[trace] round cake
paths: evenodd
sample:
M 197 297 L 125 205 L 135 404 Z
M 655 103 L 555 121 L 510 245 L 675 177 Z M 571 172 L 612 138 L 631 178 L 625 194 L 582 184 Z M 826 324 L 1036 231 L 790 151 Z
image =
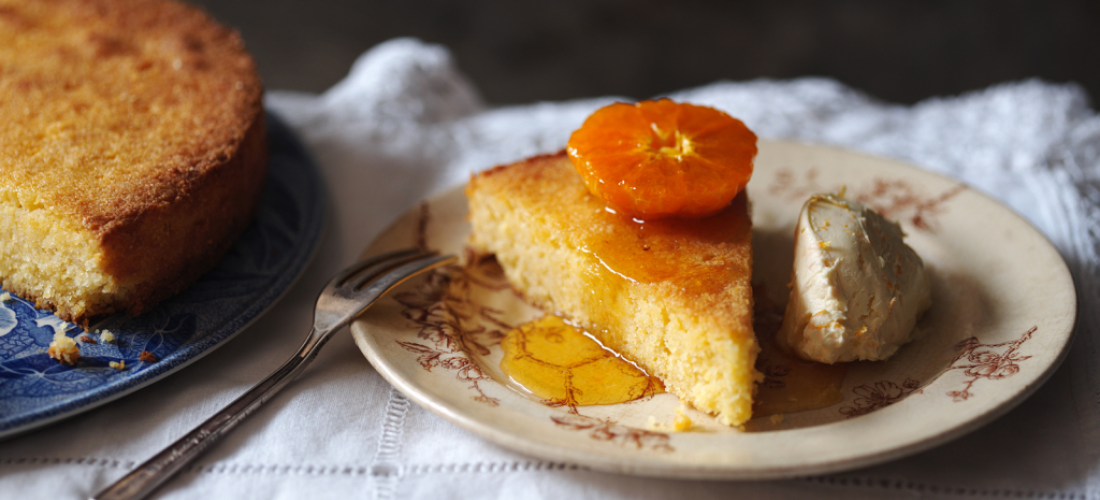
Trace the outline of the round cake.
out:
M 193 282 L 216 264 L 254 215 L 267 166 L 261 81 L 239 35 L 193 7 L 162 0 L 0 0 L 0 171 L 0 276 L 5 289 L 54 311 L 64 319 L 86 325 L 94 318 L 116 312 L 138 315 Z

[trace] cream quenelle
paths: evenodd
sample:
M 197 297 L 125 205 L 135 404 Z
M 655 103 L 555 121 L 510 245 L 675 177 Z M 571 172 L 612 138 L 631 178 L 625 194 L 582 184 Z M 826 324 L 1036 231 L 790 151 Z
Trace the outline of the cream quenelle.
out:
M 857 202 L 845 199 L 842 194 L 815 194 L 803 205 L 795 233 L 795 252 L 789 303 L 777 339 L 782 347 L 804 358 L 824 363 L 888 359 L 902 345 L 913 339 L 917 320 L 931 305 L 930 284 L 921 258 L 903 240 L 904 234 L 899 226 Z

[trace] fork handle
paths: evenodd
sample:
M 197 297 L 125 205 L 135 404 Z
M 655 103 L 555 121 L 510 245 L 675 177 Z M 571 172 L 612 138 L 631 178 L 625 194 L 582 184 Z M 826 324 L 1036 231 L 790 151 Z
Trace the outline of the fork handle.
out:
M 316 356 L 323 342 L 317 339 L 327 339 L 327 335 L 317 335 L 317 331 L 311 331 L 306 343 L 286 362 L 276 371 L 183 437 L 96 495 L 90 500 L 135 500 L 144 498 L 173 476 L 191 461 L 270 399 L 297 376 Z

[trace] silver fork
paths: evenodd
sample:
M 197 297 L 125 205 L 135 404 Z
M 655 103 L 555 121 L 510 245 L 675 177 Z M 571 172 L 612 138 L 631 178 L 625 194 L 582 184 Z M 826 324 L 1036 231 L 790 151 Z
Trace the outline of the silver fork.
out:
M 457 257 L 426 251 L 409 249 L 386 253 L 363 260 L 347 268 L 331 280 L 320 293 L 316 304 L 313 327 L 301 348 L 280 368 L 214 416 L 110 486 L 98 493 L 92 500 L 134 500 L 144 498 L 182 469 L 188 463 L 267 401 L 305 369 L 332 335 L 369 307 L 389 291 L 406 280 L 420 273 L 455 261 Z

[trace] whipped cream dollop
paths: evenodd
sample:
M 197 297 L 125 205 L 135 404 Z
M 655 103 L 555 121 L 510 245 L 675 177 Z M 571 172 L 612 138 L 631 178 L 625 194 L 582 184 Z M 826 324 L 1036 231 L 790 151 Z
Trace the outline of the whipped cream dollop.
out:
M 887 220 L 878 213 L 840 195 L 820 194 L 811 197 L 802 208 L 795 234 L 795 251 L 790 298 L 777 339 L 781 347 L 807 359 L 829 364 L 857 360 L 885 360 L 916 335 L 915 325 L 920 315 L 931 306 L 930 284 L 921 258 L 903 242 L 904 234 L 898 224 Z

